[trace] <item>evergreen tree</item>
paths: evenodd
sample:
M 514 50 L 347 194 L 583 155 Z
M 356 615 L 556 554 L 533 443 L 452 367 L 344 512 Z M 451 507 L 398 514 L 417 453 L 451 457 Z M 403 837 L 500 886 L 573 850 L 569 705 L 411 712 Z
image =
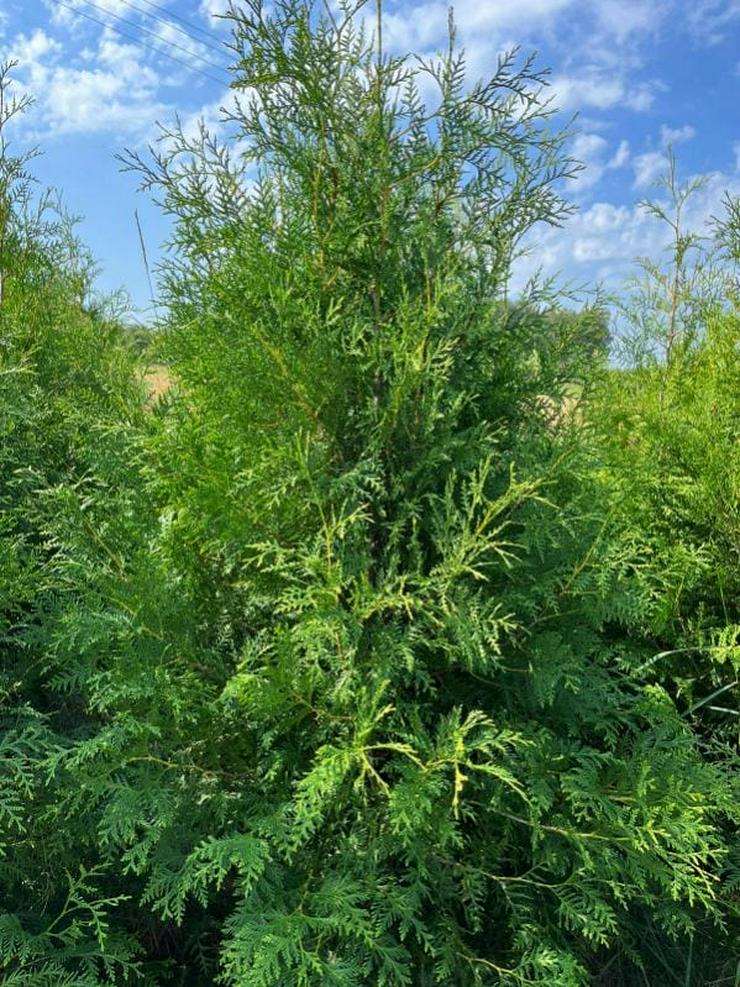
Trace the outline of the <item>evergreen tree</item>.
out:
M 89 476 L 93 468 L 101 476 L 101 434 L 142 418 L 141 399 L 132 361 L 115 318 L 91 293 L 93 267 L 56 195 L 38 191 L 29 167 L 36 152 L 14 153 L 9 130 L 31 101 L 13 95 L 12 63 L 0 67 L 0 481 L 0 982 L 6 987 L 87 987 L 114 980 L 122 970 L 132 969 L 135 942 L 124 933 L 107 931 L 106 912 L 120 901 L 97 888 L 100 866 L 75 818 L 66 819 L 58 803 L 62 778 L 55 778 L 52 761 L 68 743 L 88 733 L 88 717 L 77 693 L 60 697 L 48 665 L 52 628 L 49 610 L 58 611 L 61 599 L 75 600 L 74 582 L 51 577 L 56 549 L 47 521 L 58 513 L 55 501 L 74 495 L 83 503 L 104 493 Z M 79 518 L 90 538 L 88 517 Z
M 154 869 L 152 897 L 166 916 L 187 895 L 195 866 L 234 885 L 218 957 L 226 983 L 584 984 L 607 957 L 638 966 L 651 963 L 644 935 L 690 935 L 694 915 L 714 910 L 711 872 L 725 851 L 718 823 L 731 806 L 721 766 L 703 764 L 696 740 L 666 693 L 629 678 L 645 647 L 617 632 L 633 602 L 618 577 L 598 572 L 601 491 L 574 428 L 554 428 L 541 398 L 556 402 L 588 371 L 583 345 L 560 346 L 557 359 L 544 359 L 542 309 L 551 305 L 533 289 L 515 310 L 502 304 L 519 238 L 538 222 L 561 222 L 568 210 L 557 189 L 572 168 L 549 124 L 541 77 L 529 62 L 506 56 L 491 79 L 466 89 L 463 57 L 453 47 L 438 61 L 413 63 L 383 54 L 381 11 L 372 34 L 363 9 L 343 9 L 338 19 L 304 2 L 290 2 L 268 14 L 259 3 L 231 11 L 237 67 L 236 158 L 204 133 L 195 141 L 171 131 L 149 161 L 131 160 L 175 220 L 174 260 L 163 270 L 170 354 L 183 394 L 159 442 L 161 495 L 168 501 L 168 551 L 191 576 L 223 626 L 211 711 L 238 788 L 220 827 L 185 854 L 180 846 Z

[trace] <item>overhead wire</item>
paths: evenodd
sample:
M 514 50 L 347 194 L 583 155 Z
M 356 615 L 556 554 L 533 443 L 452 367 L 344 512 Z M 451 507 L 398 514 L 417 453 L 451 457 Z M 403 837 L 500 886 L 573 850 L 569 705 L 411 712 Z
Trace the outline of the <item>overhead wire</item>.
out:
M 172 21 L 176 21 L 182 24 L 186 27 L 215 41 L 220 45 L 224 42 L 215 34 L 200 27 L 192 22 L 156 3 L 151 0 L 139 0 L 139 2 L 152 9 L 164 14 L 166 19 Z
M 191 72 L 198 74 L 220 85 L 229 85 L 230 81 L 225 69 L 220 66 L 216 66 L 219 70 L 224 72 L 224 78 L 219 78 L 166 50 L 170 43 L 159 37 L 160 42 L 165 47 L 158 47 L 144 41 L 138 36 L 128 33 L 115 25 L 98 18 L 77 7 L 71 5 L 63 0 L 51 0 L 56 4 L 102 27 L 107 28 L 137 45 L 145 49 L 167 58 L 185 67 Z M 137 25 L 131 25 L 135 30 Z
M 87 5 L 111 18 L 147 35 L 153 37 L 162 43 L 180 51 L 192 58 L 196 58 L 205 64 L 220 71 L 225 70 L 223 65 L 211 61 L 203 56 L 198 54 L 191 49 L 170 40 L 163 39 L 159 33 L 144 26 L 135 23 L 108 10 L 92 0 L 83 0 Z M 70 7 L 73 11 L 80 13 L 82 9 L 75 7 Z
M 181 21 L 195 31 L 201 30 L 178 17 L 170 14 L 165 16 L 145 10 L 128 0 L 119 0 L 120 3 L 142 15 L 148 17 L 172 28 L 192 41 L 219 53 L 223 53 L 223 44 L 216 36 L 204 31 L 202 32 L 206 38 L 212 38 L 220 43 L 215 45 L 210 41 L 201 39 L 196 37 L 183 27 L 173 21 Z M 145 0 L 138 0 L 153 8 L 165 12 L 165 9 Z
M 158 32 L 140 24 L 136 24 L 98 4 L 93 0 L 82 0 L 85 4 L 122 23 L 146 34 L 190 56 L 198 59 L 207 65 L 218 70 L 222 70 L 223 66 L 206 58 L 189 48 L 170 40 L 164 39 Z M 120 0 L 128 6 L 134 6 L 127 0 Z M 197 44 L 202 43 L 195 39 L 191 38 Z

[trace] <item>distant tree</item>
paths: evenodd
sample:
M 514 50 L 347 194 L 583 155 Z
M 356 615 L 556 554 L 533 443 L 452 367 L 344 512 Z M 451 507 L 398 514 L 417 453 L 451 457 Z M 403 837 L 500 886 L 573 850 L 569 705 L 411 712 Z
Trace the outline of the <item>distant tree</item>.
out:
M 640 204 L 647 213 L 663 223 L 670 235 L 666 262 L 642 257 L 638 263 L 638 273 L 629 284 L 627 292 L 616 300 L 620 316 L 619 349 L 623 362 L 633 365 L 649 365 L 658 361 L 669 367 L 678 353 L 692 347 L 700 337 L 707 310 L 722 298 L 727 284 L 727 272 L 717 262 L 716 242 L 710 236 L 710 229 L 701 232 L 689 229 L 685 222 L 686 203 L 706 185 L 706 177 L 693 178 L 680 184 L 675 156 L 669 148 L 666 173 L 659 178 L 657 187 L 667 193 L 667 202 L 660 199 L 643 200 Z

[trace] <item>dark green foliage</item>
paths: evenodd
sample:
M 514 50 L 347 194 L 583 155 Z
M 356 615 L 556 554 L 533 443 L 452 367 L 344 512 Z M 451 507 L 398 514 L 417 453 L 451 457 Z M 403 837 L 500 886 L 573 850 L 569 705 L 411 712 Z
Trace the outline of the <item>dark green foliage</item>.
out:
M 89 985 L 101 983 L 98 972 L 131 970 L 136 943 L 122 931 L 106 932 L 106 914 L 124 899 L 108 895 L 98 887 L 102 869 L 76 831 L 74 819 L 64 826 L 49 760 L 82 731 L 86 718 L 78 696 L 60 703 L 48 674 L 49 607 L 57 608 L 59 599 L 76 594 L 72 586 L 49 579 L 55 549 L 47 525 L 54 490 L 94 488 L 86 474 L 103 463 L 97 435 L 142 419 L 140 392 L 116 323 L 89 300 L 91 265 L 74 236 L 73 225 L 51 194 L 36 196 L 27 168 L 31 155 L 12 156 L 6 127 L 28 104 L 10 99 L 9 66 L 0 70 L 0 245 L 0 625 L 0 973 L 3 985 Z
M 720 606 L 732 579 L 734 466 L 724 473 L 735 420 L 736 322 L 727 308 L 715 311 L 705 339 L 669 367 L 610 376 L 613 397 L 604 411 L 601 360 L 606 323 L 599 308 L 572 314 L 538 283 L 512 305 L 506 285 L 520 237 L 538 223 L 565 219 L 560 180 L 574 170 L 549 122 L 539 73 L 515 55 L 502 59 L 492 80 L 468 87 L 457 50 L 416 68 L 385 55 L 358 11 L 342 10 L 340 21 L 301 0 L 288 0 L 269 14 L 257 3 L 231 12 L 241 108 L 232 121 L 242 154 L 233 158 L 204 132 L 195 142 L 175 130 L 150 159 L 130 159 L 174 219 L 173 254 L 161 275 L 168 316 L 161 348 L 178 381 L 174 391 L 147 413 L 132 350 L 113 321 L 69 289 L 79 250 L 66 232 L 35 234 L 42 277 L 14 279 L 0 310 L 4 338 L 2 519 L 0 829 L 0 985 L 221 985 L 229 987 L 544 985 L 707 983 L 732 974 L 733 876 L 737 878 L 737 768 L 726 734 L 697 717 L 697 696 L 660 665 L 657 652 L 685 647 L 691 633 L 735 656 Z M 713 559 L 690 601 L 665 574 L 683 552 Z M 722 403 L 722 427 L 687 444 L 696 413 L 709 400 Z M 680 450 L 693 483 L 658 493 Z M 645 390 L 629 391 L 635 380 L 656 382 L 659 418 Z M 624 450 L 613 421 L 633 413 Z M 631 512 L 617 508 L 635 467 Z

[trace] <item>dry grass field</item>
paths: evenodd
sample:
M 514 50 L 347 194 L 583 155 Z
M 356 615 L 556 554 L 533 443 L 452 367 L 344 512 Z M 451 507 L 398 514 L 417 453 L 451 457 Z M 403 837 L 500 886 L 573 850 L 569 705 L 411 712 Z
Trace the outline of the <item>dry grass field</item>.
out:
M 149 398 L 153 403 L 159 400 L 164 394 L 168 392 L 173 383 L 173 377 L 169 369 L 164 364 L 155 364 L 148 369 L 143 376 L 149 392 Z

